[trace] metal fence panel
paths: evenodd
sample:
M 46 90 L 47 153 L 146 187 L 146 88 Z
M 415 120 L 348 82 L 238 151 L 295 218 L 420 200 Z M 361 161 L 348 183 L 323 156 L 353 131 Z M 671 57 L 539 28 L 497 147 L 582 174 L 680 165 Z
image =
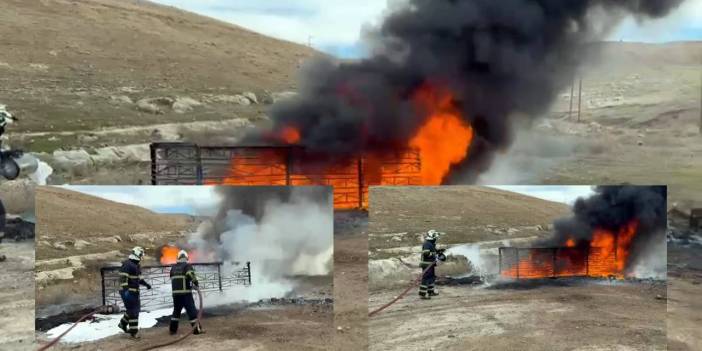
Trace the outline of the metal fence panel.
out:
M 614 257 L 610 257 L 597 248 L 572 248 L 564 247 L 542 248 L 529 248 L 499 247 L 499 270 L 502 277 L 521 279 L 565 277 L 607 275 L 602 272 L 610 272 L 614 267 L 615 261 Z
M 321 160 L 305 153 L 304 149 L 294 146 L 199 146 L 195 144 L 179 143 L 152 143 L 151 148 L 151 180 L 153 185 L 191 184 L 264 185 L 324 185 L 333 187 L 334 207 L 340 209 L 367 208 L 368 202 L 368 186 L 373 185 L 421 185 L 421 158 L 418 150 L 399 151 L 378 156 L 351 157 L 334 164 L 328 164 L 328 160 Z
M 200 289 L 204 296 L 222 291 L 235 286 L 251 286 L 250 262 L 243 265 L 241 269 L 234 271 L 231 275 L 223 276 L 221 272 L 222 262 L 212 263 L 192 263 L 199 282 Z M 171 265 L 160 265 L 156 266 L 145 266 L 141 267 L 143 278 L 153 287 L 149 290 L 142 287 L 140 291 L 141 308 L 147 310 L 171 307 L 172 303 L 170 273 Z M 124 306 L 119 293 L 120 289 L 119 266 L 101 267 L 102 305 L 118 305 L 122 310 Z

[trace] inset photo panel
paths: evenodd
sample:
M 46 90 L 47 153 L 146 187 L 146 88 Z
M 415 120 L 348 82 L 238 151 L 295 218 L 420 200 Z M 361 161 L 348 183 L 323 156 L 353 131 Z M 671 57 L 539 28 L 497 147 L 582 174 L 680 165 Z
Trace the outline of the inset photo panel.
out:
M 34 324 L 34 287 L 35 227 L 34 186 L 28 182 L 18 181 L 16 182 L 0 182 L 0 266 L 3 270 L 2 285 L 0 289 L 0 305 L 2 309 L 0 316 L 0 350 L 36 350 L 33 328 Z
M 702 250 L 702 192 L 694 187 L 686 186 L 670 185 L 670 200 L 668 204 L 668 234 L 667 238 L 668 258 L 668 316 L 667 320 L 668 336 L 668 351 L 683 351 L 699 349 L 702 345 L 702 333 L 700 333 L 700 312 L 702 308 Z
M 179 348 L 218 350 L 254 349 L 261 350 L 285 349 L 298 350 L 323 349 L 333 342 L 333 217 L 332 192 L 330 187 L 186 186 L 42 186 L 36 190 L 36 337 L 40 346 L 61 350 L 145 350 L 177 344 Z
M 667 207 L 667 186 L 453 186 L 431 187 L 372 187 L 370 191 L 369 220 L 369 350 L 587 350 L 604 349 L 666 350 L 667 255 L 666 244 Z

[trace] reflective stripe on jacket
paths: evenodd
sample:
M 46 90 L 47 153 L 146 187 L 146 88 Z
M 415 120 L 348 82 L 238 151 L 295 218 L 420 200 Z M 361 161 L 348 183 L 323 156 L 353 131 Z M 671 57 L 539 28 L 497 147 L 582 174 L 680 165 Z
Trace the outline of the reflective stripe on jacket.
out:
M 172 286 L 172 294 L 185 294 L 192 293 L 192 289 L 193 285 L 198 287 L 198 281 L 194 269 L 190 264 L 183 262 L 179 262 L 172 266 L 170 273 L 170 275 Z

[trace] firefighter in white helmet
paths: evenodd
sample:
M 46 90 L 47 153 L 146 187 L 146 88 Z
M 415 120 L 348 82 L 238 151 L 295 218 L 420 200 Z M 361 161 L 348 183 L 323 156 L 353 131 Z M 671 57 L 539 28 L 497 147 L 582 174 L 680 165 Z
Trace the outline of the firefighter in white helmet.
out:
M 138 334 L 138 319 L 140 311 L 140 295 L 139 291 L 140 285 L 144 285 L 147 289 L 151 289 L 151 285 L 144 280 L 141 274 L 140 264 L 144 254 L 144 248 L 137 246 L 132 249 L 127 259 L 123 262 L 119 272 L 120 278 L 120 294 L 126 310 L 124 315 L 119 324 L 119 326 L 125 333 L 129 333 L 133 338 L 139 338 Z
M 12 114 L 6 109 L 6 105 L 0 104 L 0 136 L 4 135 L 6 125 L 11 123 L 18 120 Z
M 189 259 L 188 254 L 185 250 L 181 250 L 178 254 L 177 259 L 177 263 L 171 267 L 170 275 L 172 286 L 172 293 L 174 310 L 170 321 L 169 330 L 171 335 L 176 335 L 181 314 L 183 308 L 185 308 L 187 314 L 194 334 L 198 334 L 203 333 L 198 318 L 198 313 L 193 296 L 193 288 L 199 289 L 199 284 L 194 269 L 188 262 Z
M 441 233 L 431 228 L 426 234 L 422 249 L 420 266 L 423 272 L 426 270 L 422 277 L 419 289 L 419 295 L 421 299 L 429 299 L 433 296 L 439 295 L 435 288 L 435 261 L 444 259 L 443 250 L 437 250 L 436 241 Z

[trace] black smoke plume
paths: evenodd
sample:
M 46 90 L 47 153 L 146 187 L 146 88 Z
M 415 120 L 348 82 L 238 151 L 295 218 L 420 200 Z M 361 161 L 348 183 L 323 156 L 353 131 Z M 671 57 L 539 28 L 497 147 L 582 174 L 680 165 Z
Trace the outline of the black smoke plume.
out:
M 275 104 L 272 111 L 275 131 L 292 125 L 301 131 L 300 145 L 314 152 L 326 154 L 335 159 L 370 151 L 380 152 L 404 147 L 425 121 L 426 114 L 410 99 L 414 92 L 426 85 L 450 90 L 454 96 L 454 103 L 462 113 L 462 118 L 472 126 L 475 132 L 468 159 L 451 171 L 465 181 L 471 181 L 490 166 L 494 151 L 507 148 L 512 140 L 511 126 L 516 118 L 532 119 L 546 111 L 556 95 L 570 83 L 584 58 L 592 55 L 593 43 L 600 40 L 625 16 L 634 16 L 640 19 L 663 17 L 684 0 L 410 0 L 388 14 L 380 26 L 370 31 L 374 46 L 372 55 L 359 61 L 338 63 L 328 59 L 321 59 L 308 67 L 298 97 Z M 251 136 L 250 142 L 259 140 L 260 136 Z
M 304 198 L 315 203 L 324 204 L 330 204 L 330 188 L 321 186 L 312 186 L 308 187 L 304 186 L 295 187 L 279 186 L 219 186 L 215 188 L 216 193 L 222 198 L 217 216 L 218 219 L 225 218 L 229 210 L 239 210 L 245 215 L 250 216 L 258 221 L 263 216 L 266 205 L 272 201 L 277 201 L 281 203 L 286 203 L 290 202 L 295 198 Z
M 554 237 L 539 243 L 539 246 L 558 247 L 564 246 L 568 238 L 573 238 L 578 245 L 586 245 L 592 240 L 595 229 L 605 229 L 616 233 L 619 229 L 624 227 L 633 220 L 638 220 L 638 227 L 636 235 L 631 243 L 627 266 L 638 261 L 641 253 L 646 251 L 651 246 L 665 241 L 665 230 L 667 223 L 667 186 L 625 186 L 600 186 L 595 189 L 595 194 L 587 198 L 578 198 L 573 207 L 573 216 L 556 220 L 554 224 Z

